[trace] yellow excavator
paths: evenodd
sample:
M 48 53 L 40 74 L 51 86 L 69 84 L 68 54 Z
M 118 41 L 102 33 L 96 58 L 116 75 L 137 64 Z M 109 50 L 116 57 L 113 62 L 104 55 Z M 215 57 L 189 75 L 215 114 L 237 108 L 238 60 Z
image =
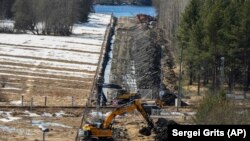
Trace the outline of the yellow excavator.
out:
M 139 97 L 140 96 L 136 93 L 132 93 L 127 92 L 120 94 L 115 97 L 115 99 L 119 99 L 117 100 L 123 99 L 121 100 L 125 99 L 127 100 L 128 99 L 138 99 Z
M 154 128 L 154 124 L 152 120 L 149 116 L 144 109 L 143 105 L 141 104 L 140 100 L 135 100 L 133 101 L 127 105 L 118 108 L 113 111 L 99 124 L 94 125 L 90 124 L 85 124 L 82 128 L 81 133 L 79 133 L 80 138 L 81 138 L 84 140 L 112 140 L 114 135 L 114 131 L 112 127 L 112 123 L 115 117 L 118 115 L 125 114 L 123 113 L 134 111 L 132 110 L 136 110 L 139 111 L 145 120 L 147 121 L 148 127 L 143 129 L 148 131 L 147 132 L 146 134 L 149 135 L 148 132 L 152 132 L 150 131 Z

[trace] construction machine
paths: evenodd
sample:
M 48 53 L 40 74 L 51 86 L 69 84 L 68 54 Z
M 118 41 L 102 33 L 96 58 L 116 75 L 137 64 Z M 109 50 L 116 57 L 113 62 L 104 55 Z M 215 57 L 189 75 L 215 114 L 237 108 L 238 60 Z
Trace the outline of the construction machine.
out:
M 118 94 L 114 96 L 113 100 L 117 101 L 117 104 L 124 104 L 129 102 L 134 99 L 139 99 L 140 97 L 141 96 L 137 93 L 130 92 L 125 89 L 121 86 L 116 84 L 100 83 L 98 83 L 97 86 L 98 97 L 97 99 L 98 105 L 105 106 L 106 106 L 107 100 L 107 99 L 103 92 L 103 88 L 115 89 L 119 92 L 116 93 Z
M 142 96 L 137 93 L 133 93 L 125 91 L 123 91 L 121 92 L 115 96 L 113 100 L 118 102 L 116 103 L 119 105 L 129 103 L 129 102 L 134 100 L 135 99 L 140 99 L 141 97 Z
M 97 93 L 98 93 L 97 97 L 97 101 L 98 105 L 106 106 L 107 99 L 103 92 L 103 88 L 117 89 L 122 90 L 123 90 L 121 86 L 116 84 L 99 83 L 97 83 Z
M 154 127 L 154 124 L 152 120 L 146 112 L 140 100 L 135 100 L 133 101 L 127 105 L 118 108 L 113 111 L 108 115 L 107 115 L 105 119 L 98 123 L 94 125 L 92 124 L 85 124 L 82 128 L 79 134 L 79 136 L 85 140 L 103 140 L 108 139 L 112 140 L 114 135 L 114 130 L 112 127 L 112 123 L 115 118 L 117 115 L 121 115 L 128 112 L 135 110 L 139 111 L 140 113 L 146 121 L 148 126 L 143 130 L 147 129 L 147 133 L 145 134 L 149 135 L 148 132 L 152 133 L 151 132 L 151 131 Z

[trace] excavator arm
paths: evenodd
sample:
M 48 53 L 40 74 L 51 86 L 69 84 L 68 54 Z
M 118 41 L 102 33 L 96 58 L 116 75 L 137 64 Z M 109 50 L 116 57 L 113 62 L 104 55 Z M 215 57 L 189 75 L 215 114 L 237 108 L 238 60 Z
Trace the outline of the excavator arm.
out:
M 103 128 L 105 129 L 110 127 L 111 123 L 116 116 L 119 115 L 123 114 L 127 112 L 132 112 L 130 111 L 136 110 L 140 112 L 143 117 L 147 122 L 148 125 L 151 129 L 154 128 L 154 125 L 152 120 L 145 111 L 143 106 L 142 105 L 139 100 L 134 100 L 132 104 L 122 107 L 118 108 L 110 113 L 105 119 L 103 123 Z
M 152 120 L 149 116 L 144 109 L 144 108 L 140 102 L 139 100 L 135 100 L 134 102 L 134 106 L 135 105 L 137 110 L 140 112 L 143 117 L 147 122 L 149 128 L 152 129 L 154 128 L 154 124 Z

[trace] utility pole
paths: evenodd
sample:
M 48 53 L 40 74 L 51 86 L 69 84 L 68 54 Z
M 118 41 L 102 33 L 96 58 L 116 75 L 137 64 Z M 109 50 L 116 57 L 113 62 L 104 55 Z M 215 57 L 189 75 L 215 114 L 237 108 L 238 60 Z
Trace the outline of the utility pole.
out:
M 164 94 L 163 89 L 163 60 L 162 62 L 163 58 L 163 51 L 164 47 L 162 44 L 161 49 L 161 58 L 160 62 L 161 66 L 160 69 L 161 67 L 160 81 L 161 81 L 160 84 L 160 88 L 158 98 L 162 98 L 160 97 Z
M 224 62 L 225 58 L 223 57 L 221 57 L 221 81 L 220 79 L 221 83 L 221 89 L 223 89 L 224 85 Z
M 181 87 L 182 73 L 182 62 L 183 50 L 183 46 L 181 46 L 180 61 L 180 63 L 179 68 L 180 66 L 179 71 L 179 79 L 178 94 L 177 103 L 177 107 L 176 111 L 179 111 L 179 106 L 181 106 Z

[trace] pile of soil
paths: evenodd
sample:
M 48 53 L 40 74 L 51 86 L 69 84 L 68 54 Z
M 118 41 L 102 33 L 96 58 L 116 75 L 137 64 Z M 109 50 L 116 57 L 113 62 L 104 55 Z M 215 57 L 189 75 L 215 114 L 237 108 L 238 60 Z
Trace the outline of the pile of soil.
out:
M 168 138 L 168 129 L 169 125 L 179 125 L 179 124 L 172 120 L 168 120 L 163 118 L 159 118 L 157 122 L 156 123 L 156 130 L 155 128 L 156 135 L 155 140 L 158 141 L 166 141 Z
M 170 106 L 174 106 L 175 104 L 175 99 L 178 97 L 174 94 L 170 93 L 165 93 L 161 98 L 161 99 L 164 103 L 164 105 Z M 188 106 L 188 104 L 182 101 L 181 102 L 181 106 Z
M 145 136 L 150 136 L 151 134 L 151 129 L 147 127 L 143 127 L 143 128 L 139 130 L 139 133 Z

